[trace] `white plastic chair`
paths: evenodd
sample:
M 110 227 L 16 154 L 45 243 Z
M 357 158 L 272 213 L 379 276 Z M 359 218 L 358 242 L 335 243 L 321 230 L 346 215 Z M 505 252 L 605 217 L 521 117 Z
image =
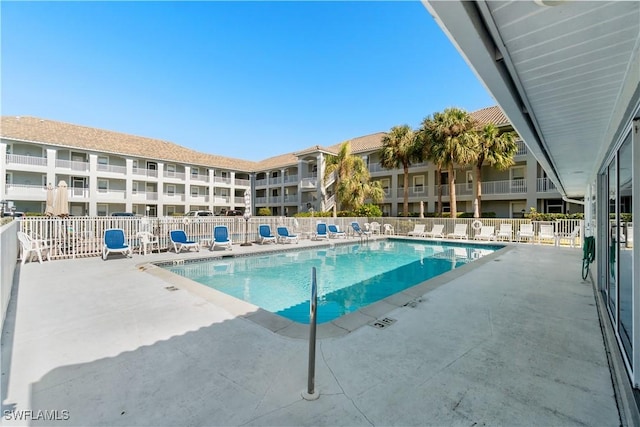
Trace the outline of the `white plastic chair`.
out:
M 425 236 L 425 225 L 423 224 L 415 224 L 414 226 L 414 230 L 407 233 L 408 236 L 412 236 L 423 237 Z
M 149 248 L 151 254 L 152 252 L 153 254 L 154 244 L 159 254 L 160 253 L 159 242 L 159 238 L 151 233 L 146 231 L 141 231 L 137 233 L 137 237 L 140 241 L 139 254 L 144 253 L 145 256 L 147 253 L 147 248 Z
M 540 230 L 537 236 L 538 245 L 539 244 L 540 244 L 542 240 L 553 240 L 554 244 L 556 243 L 557 235 L 554 230 L 554 226 L 553 225 L 545 224 L 541 224 L 540 226 Z
M 30 236 L 23 232 L 18 232 L 17 235 L 21 245 L 22 253 L 22 260 L 21 265 L 24 265 L 27 259 L 27 258 L 32 259 L 35 254 L 38 257 L 39 263 L 42 263 L 43 252 L 47 251 L 46 252 L 46 257 L 50 262 L 50 248 L 44 240 L 36 239 L 32 239 Z
M 427 232 L 422 233 L 425 237 L 429 237 L 436 238 L 436 237 L 443 238 L 444 224 L 434 224 L 432 230 Z
M 395 233 L 394 227 L 390 224 L 384 224 L 383 226 L 385 235 L 394 235 Z
M 453 238 L 468 239 L 467 230 L 467 224 L 455 224 L 454 231 L 455 232 L 447 234 L 447 238 Z
M 496 236 L 497 241 L 498 240 L 504 240 L 511 241 L 512 239 L 513 233 L 512 224 L 510 223 L 502 223 L 498 232 Z
M 520 243 L 523 239 L 532 240 L 534 237 L 533 224 L 520 224 L 520 227 L 518 232 L 517 233 L 517 239 Z
M 494 233 L 495 227 L 493 226 L 482 226 L 479 233 L 474 236 L 474 240 L 487 240 L 491 241 L 496 239 L 496 237 Z

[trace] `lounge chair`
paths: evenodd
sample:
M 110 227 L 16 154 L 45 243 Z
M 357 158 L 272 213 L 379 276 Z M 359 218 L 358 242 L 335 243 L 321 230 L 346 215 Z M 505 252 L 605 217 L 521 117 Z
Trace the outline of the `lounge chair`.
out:
M 495 234 L 494 233 L 495 227 L 493 226 L 482 226 L 480 229 L 479 233 L 474 236 L 474 240 L 495 240 L 496 238 Z
M 38 257 L 39 263 L 42 263 L 43 252 L 46 252 L 46 257 L 50 262 L 50 249 L 45 240 L 35 239 L 31 238 L 30 236 L 23 232 L 18 232 L 17 236 L 20 242 L 22 251 L 22 260 L 21 264 L 24 265 L 27 259 L 27 258 L 32 259 L 35 254 Z
M 210 250 L 214 250 L 216 246 L 218 246 L 231 250 L 232 248 L 232 241 L 230 240 L 227 226 L 222 225 L 220 226 L 215 226 L 213 233 L 213 240 L 210 247 Z
M 330 238 L 334 238 L 341 237 L 345 238 L 347 234 L 343 231 L 339 230 L 337 225 L 333 224 L 330 224 L 326 227 L 328 227 L 328 233 Z
M 266 242 L 277 243 L 277 241 L 276 237 L 272 234 L 270 226 L 267 224 L 260 224 L 258 228 L 260 243 L 260 244 L 264 244 Z
M 496 236 L 497 241 L 498 240 L 502 240 L 511 241 L 512 239 L 513 234 L 512 225 L 511 223 L 502 223 L 498 232 Z
M 298 235 L 294 234 L 290 234 L 288 231 L 287 227 L 281 226 L 282 227 L 277 227 L 278 241 L 281 243 L 291 243 L 295 242 L 296 244 L 299 243 Z
M 147 248 L 150 248 L 150 252 L 153 254 L 154 244 L 159 254 L 160 253 L 159 242 L 159 238 L 151 233 L 147 231 L 139 231 L 136 236 L 139 240 L 140 244 L 139 249 L 139 254 L 147 254 Z
M 352 228 L 357 235 L 362 237 L 363 236 L 369 236 L 371 232 L 363 230 L 360 226 L 358 222 L 352 222 L 351 225 Z
M 557 237 L 557 236 L 554 230 L 554 226 L 553 225 L 545 224 L 541 224 L 540 227 L 539 234 L 538 232 L 537 238 L 538 244 L 540 244 L 542 240 L 552 240 L 555 245 Z
M 444 237 L 443 233 L 444 229 L 444 224 L 434 224 L 431 231 L 424 232 L 422 236 L 427 237 L 435 238 L 437 237 L 442 238 Z
M 182 230 L 171 230 L 170 233 L 170 239 L 173 245 L 174 251 L 178 254 L 184 247 L 188 252 L 191 248 L 195 248 L 198 252 L 200 249 L 199 244 L 196 242 L 188 239 L 186 233 Z
M 124 230 L 118 228 L 114 228 L 105 230 L 104 235 L 104 244 L 102 252 L 102 259 L 106 260 L 110 252 L 124 253 L 128 257 L 132 257 L 132 250 L 129 245 L 124 242 L 126 242 Z
M 447 234 L 447 238 L 453 238 L 468 239 L 467 230 L 467 224 L 455 224 L 454 231 L 451 233 Z
M 321 222 L 317 224 L 317 227 L 315 236 L 315 240 L 324 239 L 324 238 L 329 239 L 329 235 L 328 231 L 327 224 Z
M 531 240 L 533 240 L 534 237 L 533 224 L 520 224 L 520 227 L 518 232 L 517 233 L 517 238 L 518 242 L 520 242 L 524 239 Z
M 425 237 L 425 225 L 423 224 L 415 224 L 414 226 L 414 230 L 407 233 L 408 236 Z

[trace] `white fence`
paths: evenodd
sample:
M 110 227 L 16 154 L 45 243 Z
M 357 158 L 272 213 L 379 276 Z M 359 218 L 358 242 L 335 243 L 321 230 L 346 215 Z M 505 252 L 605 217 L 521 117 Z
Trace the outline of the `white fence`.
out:
M 257 229 L 259 224 L 269 224 L 274 234 L 277 226 L 286 226 L 293 232 L 309 237 L 314 233 L 318 222 L 324 222 L 337 225 L 339 229 L 352 234 L 351 223 L 356 220 L 363 228 L 366 223 L 376 222 L 381 225 L 380 230 L 384 235 L 384 224 L 392 225 L 395 235 L 404 235 L 413 230 L 416 224 L 424 224 L 426 230 L 430 230 L 434 224 L 444 224 L 444 235 L 453 232 L 455 224 L 466 224 L 468 236 L 471 240 L 477 231 L 473 227 L 474 219 L 422 218 L 403 218 L 389 217 L 379 218 L 313 217 L 303 218 L 281 217 L 252 217 L 246 224 L 243 217 L 162 217 L 158 218 L 140 217 L 77 217 L 63 218 L 27 217 L 18 220 L 20 229 L 34 238 L 45 240 L 51 249 L 51 259 L 61 259 L 101 255 L 104 231 L 110 228 L 123 228 L 130 245 L 135 249 L 140 245 L 136 234 L 141 231 L 148 231 L 159 237 L 160 247 L 166 249 L 170 246 L 169 231 L 176 229 L 183 229 L 189 238 L 196 241 L 211 239 L 215 225 L 227 225 L 232 242 L 241 243 L 247 240 L 251 242 L 257 240 Z M 583 227 L 583 220 L 564 220 L 549 222 L 535 222 L 525 219 L 483 218 L 479 220 L 484 225 L 495 226 L 496 233 L 502 223 L 511 223 L 514 235 L 522 223 L 533 223 L 536 236 L 542 224 L 552 224 L 555 232 L 564 235 L 570 234 L 576 226 Z M 582 227 L 579 236 L 583 235 Z

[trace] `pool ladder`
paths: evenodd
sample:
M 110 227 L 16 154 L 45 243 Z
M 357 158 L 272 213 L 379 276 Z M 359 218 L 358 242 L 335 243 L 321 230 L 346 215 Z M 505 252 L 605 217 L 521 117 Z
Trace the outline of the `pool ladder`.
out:
M 317 307 L 317 292 L 316 271 L 316 267 L 312 267 L 311 278 L 311 288 L 309 334 L 309 349 L 308 372 L 308 383 L 306 392 L 302 392 L 302 397 L 306 400 L 318 400 L 319 394 L 315 389 L 315 375 L 316 331 L 316 327 L 317 321 L 316 317 Z

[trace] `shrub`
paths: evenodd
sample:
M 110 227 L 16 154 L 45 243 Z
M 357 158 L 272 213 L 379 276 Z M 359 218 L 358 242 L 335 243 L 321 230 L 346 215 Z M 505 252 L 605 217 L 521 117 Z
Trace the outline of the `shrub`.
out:
M 270 208 L 266 207 L 263 207 L 259 209 L 257 213 L 257 216 L 272 216 L 272 212 Z

